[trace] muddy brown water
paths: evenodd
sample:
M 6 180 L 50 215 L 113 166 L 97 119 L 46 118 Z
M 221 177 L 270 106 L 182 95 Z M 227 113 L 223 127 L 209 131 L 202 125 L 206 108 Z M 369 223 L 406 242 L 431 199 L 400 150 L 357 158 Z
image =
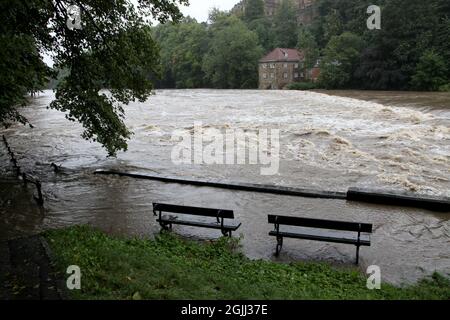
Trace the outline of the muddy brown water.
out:
M 237 235 L 242 235 L 243 250 L 249 257 L 281 261 L 314 260 L 346 265 L 354 262 L 355 248 L 351 246 L 305 241 L 287 240 L 281 258 L 273 258 L 274 240 L 268 236 L 267 214 L 275 214 L 374 223 L 373 246 L 361 250 L 361 270 L 370 265 L 380 265 L 384 280 L 398 284 L 412 282 L 435 271 L 450 273 L 450 214 L 437 214 L 425 210 L 354 203 L 333 200 L 311 199 L 163 183 L 110 176 L 96 176 L 92 174 L 97 168 L 142 172 L 182 178 L 221 179 L 233 182 L 259 183 L 337 191 L 345 191 L 349 186 L 412 192 L 450 197 L 450 96 L 445 94 L 340 92 L 315 93 L 311 92 L 215 90 L 160 90 L 145 103 L 134 103 L 127 107 L 127 123 L 135 133 L 130 143 L 128 152 L 119 154 L 117 158 L 107 158 L 105 152 L 98 144 L 86 142 L 79 137 L 83 129 L 77 124 L 68 122 L 61 113 L 45 109 L 55 96 L 49 90 L 35 99 L 23 111 L 35 128 L 15 125 L 3 131 L 23 168 L 41 179 L 46 200 L 45 209 L 39 210 L 32 202 L 33 187 L 23 188 L 14 177 L 4 146 L 0 145 L 0 207 L 0 238 L 4 239 L 70 225 L 89 223 L 113 234 L 152 236 L 160 231 L 151 212 L 151 202 L 166 202 L 187 205 L 233 209 L 243 224 Z M 260 129 L 279 129 L 281 133 L 280 170 L 276 176 L 262 176 L 258 165 L 175 165 L 170 158 L 175 143 L 171 138 L 176 129 L 192 130 L 195 122 L 202 122 L 203 126 L 220 130 L 239 129 L 256 132 Z M 220 235 L 214 231 L 180 227 L 175 232 L 191 238 L 214 238 Z M 54 174 L 50 163 L 62 165 L 61 173 Z

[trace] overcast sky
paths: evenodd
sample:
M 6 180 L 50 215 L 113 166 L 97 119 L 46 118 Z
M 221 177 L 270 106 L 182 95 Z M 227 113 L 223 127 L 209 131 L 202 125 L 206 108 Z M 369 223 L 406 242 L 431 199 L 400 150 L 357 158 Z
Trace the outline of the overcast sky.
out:
M 185 16 L 189 15 L 190 16 L 197 19 L 200 22 L 205 22 L 208 18 L 208 14 L 211 9 L 215 7 L 224 10 L 230 10 L 233 6 L 239 2 L 239 0 L 190 0 L 190 7 L 182 7 L 182 11 Z

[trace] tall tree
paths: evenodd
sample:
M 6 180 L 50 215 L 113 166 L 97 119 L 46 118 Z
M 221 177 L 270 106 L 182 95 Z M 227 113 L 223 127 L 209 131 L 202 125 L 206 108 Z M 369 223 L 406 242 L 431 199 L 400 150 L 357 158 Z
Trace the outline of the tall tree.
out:
M 340 14 L 338 10 L 334 10 L 328 14 L 325 18 L 324 31 L 324 38 L 325 42 L 328 42 L 332 37 L 340 35 L 343 31 L 343 22 Z
M 361 52 L 357 69 L 353 75 L 354 85 L 368 89 L 410 89 L 412 84 L 412 78 L 415 74 L 419 61 L 424 55 L 426 51 L 431 50 L 444 59 L 448 71 L 448 66 L 450 59 L 450 23 L 449 25 L 450 7 L 448 0 L 380 0 L 375 3 L 381 7 L 381 30 L 368 30 L 366 26 L 366 20 L 369 16 L 365 13 L 368 5 L 373 4 L 370 0 L 319 0 L 319 17 L 314 23 L 311 29 L 321 49 L 326 47 L 332 37 L 347 31 L 362 37 L 367 45 Z
M 315 66 L 319 58 L 320 52 L 317 43 L 313 34 L 309 30 L 305 28 L 301 28 L 299 34 L 297 48 L 304 53 L 305 57 L 305 68 L 311 68 Z
M 169 23 L 171 24 L 158 25 L 155 29 L 155 37 L 161 49 L 161 57 L 163 76 L 160 86 L 168 88 L 197 88 L 205 86 L 204 75 L 202 68 L 203 57 L 208 50 L 208 36 L 207 29 L 205 24 L 200 24 L 194 19 L 187 17 L 179 24 Z
M 271 51 L 274 47 L 276 35 L 273 29 L 272 20 L 268 17 L 263 17 L 252 21 L 247 24 L 249 29 L 254 32 L 258 35 L 259 43 L 263 48 L 265 52 Z
M 263 53 L 263 49 L 259 46 L 257 35 L 248 29 L 244 23 L 236 17 L 232 16 L 230 17 L 224 17 L 215 23 L 211 30 L 211 36 L 210 48 L 204 59 L 203 68 L 207 78 L 215 88 L 256 88 L 258 76 L 257 64 Z
M 298 37 L 298 27 L 297 12 L 295 6 L 291 0 L 282 0 L 281 4 L 277 10 L 274 19 L 274 31 L 276 35 L 275 45 L 276 47 L 293 48 L 297 45 Z
M 246 0 L 245 4 L 244 15 L 244 20 L 248 22 L 250 22 L 254 20 L 259 19 L 263 17 L 265 12 L 265 8 L 264 1 L 262 0 Z
M 152 38 L 147 17 L 152 17 L 162 23 L 171 20 L 177 21 L 182 17 L 177 4 L 187 4 L 187 0 L 138 0 L 136 5 L 130 0 L 105 1 L 99 0 L 5 0 L 0 3 L 0 57 L 2 61 L 2 75 L 0 79 L 0 121 L 4 124 L 18 120 L 26 123 L 26 119 L 19 114 L 18 107 L 26 103 L 26 93 L 39 87 L 51 73 L 49 69 L 42 61 L 42 55 L 48 54 L 52 55 L 56 69 L 67 69 L 69 72 L 56 89 L 56 100 L 51 103 L 52 108 L 65 112 L 68 120 L 81 122 L 85 129 L 83 138 L 101 143 L 111 156 L 120 150 L 126 150 L 131 133 L 123 122 L 124 112 L 123 105 L 135 100 L 145 101 L 151 93 L 153 87 L 151 79 L 159 74 L 159 56 L 157 46 Z M 71 4 L 77 6 L 81 12 L 81 29 L 71 28 L 70 8 Z M 99 92 L 104 88 L 110 88 L 110 95 Z
M 40 53 L 52 48 L 52 39 L 45 29 L 38 26 L 45 26 L 53 14 L 52 2 L 36 1 L 1 1 L 0 6 L 0 66 L 1 70 L 0 77 L 0 124 L 7 126 L 16 121 L 26 124 L 28 120 L 20 114 L 19 108 L 27 103 L 27 93 L 33 92 L 46 83 L 48 77 L 52 76 L 51 70 L 42 60 Z
M 449 76 L 448 78 L 449 71 L 445 61 L 440 55 L 431 50 L 425 52 L 418 62 L 415 73 L 412 78 L 411 83 L 413 89 L 422 90 L 438 91 L 441 86 L 445 85 L 449 80 Z
M 350 85 L 353 78 L 353 75 L 359 63 L 359 59 L 364 43 L 360 36 L 347 32 L 346 32 L 339 36 L 333 36 L 324 51 L 321 74 L 319 80 L 322 85 L 328 89 L 344 88 Z
M 436 0 L 430 0 L 426 2 L 419 0 L 389 0 L 383 8 L 382 13 L 382 26 L 381 30 L 371 33 L 368 51 L 377 52 L 377 59 L 371 62 L 369 60 L 370 56 L 363 55 L 363 65 L 369 64 L 374 68 L 380 69 L 376 73 L 371 69 L 359 71 L 358 75 L 370 74 L 379 76 L 373 78 L 373 83 L 387 83 L 383 89 L 410 89 L 411 78 L 414 74 L 419 60 L 427 50 L 433 48 L 436 33 L 442 13 L 439 12 Z

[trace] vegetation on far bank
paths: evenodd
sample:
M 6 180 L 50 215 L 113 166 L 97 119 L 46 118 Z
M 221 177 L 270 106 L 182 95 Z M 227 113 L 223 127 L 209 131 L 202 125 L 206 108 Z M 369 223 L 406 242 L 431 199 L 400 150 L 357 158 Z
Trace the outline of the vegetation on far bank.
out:
M 311 23 L 303 23 L 298 20 L 298 7 L 293 0 L 283 0 L 272 17 L 264 14 L 264 0 L 245 0 L 246 10 L 240 13 L 212 11 L 208 23 L 199 23 L 194 19 L 187 17 L 178 24 L 167 23 L 156 26 L 153 30 L 156 42 L 161 46 L 163 76 L 158 85 L 164 88 L 196 88 L 206 86 L 216 88 L 256 88 L 258 80 L 258 59 L 276 47 L 301 49 L 305 54 L 305 68 L 312 68 L 319 58 L 322 71 L 318 82 L 321 89 L 349 89 L 443 91 L 450 91 L 450 2 L 446 0 L 378 0 L 382 16 L 381 30 L 368 30 L 367 25 L 369 0 L 316 0 L 317 15 Z
M 319 86 L 316 84 L 312 82 L 295 82 L 297 83 L 292 83 L 287 86 L 286 89 L 291 90 L 298 90 L 303 91 L 308 90 L 319 89 Z
M 62 277 L 66 277 L 65 270 L 70 265 L 79 265 L 82 273 L 81 291 L 71 291 L 71 298 L 76 299 L 245 299 L 434 299 L 450 299 L 450 280 L 438 274 L 413 286 L 399 288 L 384 283 L 381 290 L 367 290 L 365 277 L 355 268 L 337 269 L 326 264 L 312 263 L 301 263 L 283 264 L 260 260 L 254 261 L 247 258 L 238 252 L 238 240 L 224 238 L 211 242 L 202 243 L 180 239 L 177 235 L 163 234 L 154 240 L 130 239 L 109 236 L 86 225 L 67 229 L 50 231 L 45 234 L 55 257 L 56 266 Z

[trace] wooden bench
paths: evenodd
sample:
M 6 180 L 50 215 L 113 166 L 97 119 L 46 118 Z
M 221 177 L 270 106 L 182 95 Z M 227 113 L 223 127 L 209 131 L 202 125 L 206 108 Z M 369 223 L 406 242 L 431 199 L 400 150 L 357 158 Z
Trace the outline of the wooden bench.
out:
M 153 211 L 155 216 L 158 216 L 157 222 L 159 223 L 163 230 L 172 230 L 172 225 L 180 225 L 205 228 L 221 230 L 223 235 L 231 237 L 233 231 L 237 231 L 241 225 L 241 223 L 225 222 L 225 219 L 234 219 L 234 212 L 231 210 L 216 209 L 195 207 L 191 207 L 157 203 L 153 203 Z M 217 221 L 211 222 L 203 222 L 185 219 L 182 219 L 178 216 L 163 215 L 163 213 L 173 213 L 179 215 L 187 215 L 209 218 L 213 218 Z
M 268 234 L 277 238 L 276 256 L 279 255 L 283 246 L 283 238 L 289 238 L 309 240 L 336 243 L 340 243 L 354 245 L 357 247 L 356 258 L 356 264 L 359 265 L 359 252 L 361 246 L 371 246 L 370 233 L 371 235 L 373 227 L 371 224 L 348 222 L 312 219 L 271 215 L 268 218 L 269 223 L 275 225 L 275 230 Z M 285 232 L 280 230 L 280 226 L 298 227 L 295 232 Z

